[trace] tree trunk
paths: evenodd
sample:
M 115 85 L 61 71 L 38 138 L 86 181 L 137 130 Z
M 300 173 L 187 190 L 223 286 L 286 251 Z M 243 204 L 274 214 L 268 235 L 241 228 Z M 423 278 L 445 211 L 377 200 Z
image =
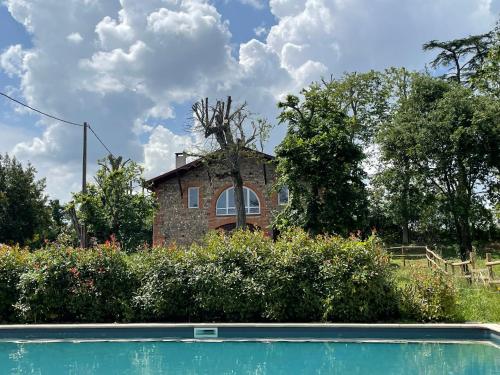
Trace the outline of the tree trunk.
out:
M 242 229 L 246 227 L 246 216 L 244 196 L 243 185 L 243 180 L 239 171 L 232 174 L 232 178 L 234 190 L 234 194 L 236 211 L 236 228 L 240 228 Z
M 460 234 L 460 253 L 462 261 L 469 259 L 469 255 L 472 250 L 472 243 L 470 227 L 468 220 L 460 220 L 459 228 Z
M 401 209 L 402 223 L 402 244 L 407 245 L 409 242 L 409 222 L 410 218 L 409 209 L 410 202 L 409 201 L 410 181 L 409 168 L 409 162 L 406 157 L 404 160 L 404 174 L 402 194 L 402 205 Z
M 468 184 L 467 174 L 464 162 L 460 159 L 458 162 L 458 169 L 459 173 L 458 177 L 457 196 L 455 203 L 457 207 L 455 208 L 458 212 L 456 223 L 458 226 L 457 230 L 460 232 L 459 239 L 460 254 L 463 262 L 469 258 L 469 254 L 472 250 L 472 243 L 471 232 L 470 217 L 471 197 L 467 188 Z
M 409 227 L 408 222 L 404 222 L 402 226 L 402 244 L 404 245 L 408 245 L 409 243 Z

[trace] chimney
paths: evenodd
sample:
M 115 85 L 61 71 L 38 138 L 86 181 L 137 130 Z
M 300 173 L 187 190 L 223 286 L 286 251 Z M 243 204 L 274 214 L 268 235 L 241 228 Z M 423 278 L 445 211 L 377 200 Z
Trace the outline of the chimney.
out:
M 183 152 L 179 152 L 181 153 L 175 153 L 175 158 L 176 168 L 179 168 L 185 165 L 186 163 L 186 154 Z

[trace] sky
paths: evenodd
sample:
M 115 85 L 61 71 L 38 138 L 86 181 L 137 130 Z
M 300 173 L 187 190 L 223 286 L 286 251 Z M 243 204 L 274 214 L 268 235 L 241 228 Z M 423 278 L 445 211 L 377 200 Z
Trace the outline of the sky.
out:
M 138 161 L 144 166 L 146 177 L 152 177 L 174 167 L 174 153 L 190 148 L 198 139 L 190 132 L 191 104 L 205 96 L 213 100 L 231 95 L 236 102 L 246 101 L 252 113 L 265 118 L 275 126 L 265 150 L 271 154 L 287 130 L 276 122 L 278 101 L 289 93 L 298 94 L 302 88 L 323 77 L 340 76 L 343 72 L 377 70 L 393 66 L 403 66 L 415 70 L 423 70 L 432 57 L 420 49 L 423 43 L 432 39 L 447 40 L 492 30 L 500 11 L 500 0 L 158 0 L 0 0 L 0 90 L 36 108 L 77 123 L 88 122 L 114 154 Z M 81 187 L 82 128 L 44 118 L 0 97 L 0 154 L 9 153 L 25 163 L 29 162 L 37 169 L 39 178 L 46 178 L 48 196 L 66 201 Z M 106 150 L 89 134 L 88 157 L 88 181 L 96 171 L 97 160 L 106 156 Z

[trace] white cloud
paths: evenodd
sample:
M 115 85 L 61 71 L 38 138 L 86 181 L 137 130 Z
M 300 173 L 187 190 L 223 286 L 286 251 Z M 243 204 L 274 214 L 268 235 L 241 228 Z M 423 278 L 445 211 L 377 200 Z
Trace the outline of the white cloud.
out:
M 0 54 L 0 66 L 7 75 L 11 77 L 16 76 L 20 76 L 23 72 L 23 61 L 26 54 L 21 45 L 17 44 L 8 47 L 4 52 Z
M 238 57 L 231 54 L 233 40 L 229 25 L 212 3 L 205 0 L 117 0 L 101 1 L 79 0 L 5 0 L 9 12 L 30 31 L 34 47 L 24 50 L 19 45 L 10 46 L 0 56 L 0 67 L 7 75 L 20 77 L 19 89 L 29 104 L 76 122 L 88 121 L 114 153 L 143 162 L 149 174 L 162 172 L 173 165 L 173 154 L 193 144 L 194 138 L 173 133 L 169 127 L 174 117 L 185 116 L 174 112 L 175 105 L 190 103 L 205 95 L 215 99 L 231 94 L 236 101 L 247 101 L 251 110 L 274 122 L 277 113 L 276 102 L 287 93 L 295 92 L 322 76 L 356 70 L 381 69 L 393 65 L 421 69 L 430 58 L 420 51 L 422 43 L 431 39 L 447 39 L 486 31 L 495 24 L 494 2 L 490 0 L 432 0 L 412 1 L 390 0 L 270 0 L 269 7 L 277 22 L 268 30 L 257 28 L 254 33 L 261 37 L 267 34 L 265 41 L 251 40 L 240 43 Z M 49 192 L 65 200 L 78 185 L 81 151 L 81 129 L 44 120 L 42 135 L 14 138 L 16 145 L 11 147 L 19 157 L 33 162 L 47 180 Z M 91 135 L 89 141 L 89 161 L 94 161 L 106 153 Z M 275 129 L 270 144 L 276 146 L 285 130 L 284 125 Z M 257 7 L 263 6 L 263 1 L 241 0 Z
M 243 4 L 245 4 L 253 7 L 257 9 L 263 9 L 265 5 L 263 0 L 238 0 Z
M 75 33 L 68 34 L 66 38 L 66 39 L 72 43 L 77 44 L 78 44 L 83 41 L 83 37 L 77 32 L 73 32 Z
M 255 35 L 258 37 L 262 37 L 267 34 L 268 30 L 263 26 L 262 25 L 257 27 L 253 30 Z
M 144 163 L 146 176 L 149 178 L 164 172 L 175 167 L 175 160 L 174 153 L 186 151 L 193 147 L 193 138 L 187 135 L 183 136 L 175 134 L 165 127 L 160 125 L 154 128 L 152 131 L 148 141 L 144 147 Z

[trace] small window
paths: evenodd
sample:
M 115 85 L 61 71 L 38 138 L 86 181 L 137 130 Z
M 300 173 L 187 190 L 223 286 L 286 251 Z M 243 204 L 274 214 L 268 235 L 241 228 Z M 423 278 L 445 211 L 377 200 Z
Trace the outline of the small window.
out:
M 278 194 L 278 204 L 280 205 L 284 205 L 288 204 L 289 200 L 289 190 L 287 186 L 285 186 L 281 188 Z
M 189 187 L 188 190 L 188 208 L 199 208 L 199 187 Z

